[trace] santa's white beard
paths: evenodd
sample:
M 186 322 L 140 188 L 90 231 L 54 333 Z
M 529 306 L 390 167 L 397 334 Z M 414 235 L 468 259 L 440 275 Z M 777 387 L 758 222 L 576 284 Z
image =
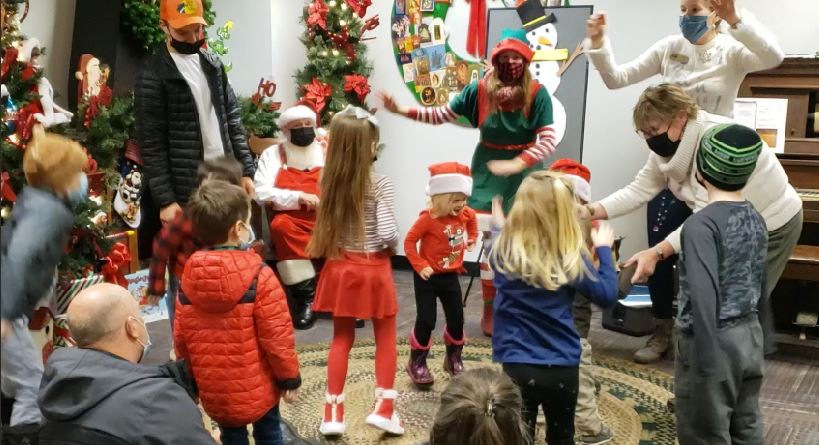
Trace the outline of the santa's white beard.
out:
M 288 166 L 298 169 L 309 169 L 318 166 L 324 166 L 324 153 L 322 145 L 317 140 L 306 147 L 297 146 L 286 140 L 283 145 L 286 153 Z

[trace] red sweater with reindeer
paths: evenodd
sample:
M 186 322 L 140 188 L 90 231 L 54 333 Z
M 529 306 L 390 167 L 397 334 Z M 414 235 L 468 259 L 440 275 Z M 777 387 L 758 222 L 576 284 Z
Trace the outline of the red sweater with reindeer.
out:
M 446 273 L 462 271 L 464 253 L 467 246 L 476 242 L 477 236 L 477 219 L 475 211 L 467 206 L 457 215 L 449 215 L 435 218 L 431 216 L 428 210 L 422 212 L 407 234 L 404 244 L 405 253 L 414 270 L 419 273 L 426 267 L 431 267 L 435 273 Z M 421 243 L 420 254 L 417 246 L 419 239 Z

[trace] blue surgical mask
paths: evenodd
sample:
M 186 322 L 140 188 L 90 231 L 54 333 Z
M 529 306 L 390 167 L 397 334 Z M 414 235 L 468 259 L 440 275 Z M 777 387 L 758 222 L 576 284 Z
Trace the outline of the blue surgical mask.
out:
M 70 190 L 67 194 L 67 199 L 70 204 L 75 207 L 82 202 L 86 200 L 88 196 L 89 186 L 88 179 L 85 174 L 81 174 L 80 185 L 76 189 Z
M 136 317 L 130 317 L 133 319 L 141 323 L 146 333 L 146 343 L 144 344 L 137 338 L 136 340 L 140 345 L 143 349 L 143 351 L 138 360 L 138 364 L 142 362 L 148 354 L 152 347 L 152 343 L 148 329 L 146 323 L 137 319 Z
M 242 250 L 249 250 L 252 244 L 256 239 L 255 233 L 251 225 L 247 223 L 243 223 L 248 233 L 248 239 L 241 241 L 240 248 Z
M 682 34 L 690 43 L 695 44 L 708 30 L 708 16 L 698 16 L 682 15 L 679 20 L 679 24 Z

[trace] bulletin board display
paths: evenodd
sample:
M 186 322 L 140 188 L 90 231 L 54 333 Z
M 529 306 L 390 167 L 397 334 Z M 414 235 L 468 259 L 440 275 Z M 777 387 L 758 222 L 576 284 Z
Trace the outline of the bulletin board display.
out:
M 425 106 L 444 106 L 467 85 L 480 79 L 485 69 L 479 62 L 456 55 L 448 43 L 449 33 L 445 25 L 445 18 L 451 6 L 449 0 L 395 0 L 391 21 L 391 31 L 394 53 L 399 71 L 404 81 L 419 103 Z

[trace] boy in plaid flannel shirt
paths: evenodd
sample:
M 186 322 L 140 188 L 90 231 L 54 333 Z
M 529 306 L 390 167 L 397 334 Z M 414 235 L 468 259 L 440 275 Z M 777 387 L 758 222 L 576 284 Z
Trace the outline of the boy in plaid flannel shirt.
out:
M 147 294 L 149 303 L 154 305 L 158 304 L 159 299 L 165 296 L 172 331 L 174 320 L 174 303 L 179 287 L 179 280 L 184 270 L 185 264 L 192 254 L 206 246 L 193 236 L 192 223 L 184 209 L 177 214 L 172 222 L 164 226 L 153 242 L 152 257 L 149 267 L 149 276 Z M 197 186 L 206 180 L 222 180 L 241 187 L 242 168 L 236 159 L 223 157 L 215 159 L 203 161 L 198 168 Z M 170 278 L 167 283 L 165 277 L 166 269 Z

